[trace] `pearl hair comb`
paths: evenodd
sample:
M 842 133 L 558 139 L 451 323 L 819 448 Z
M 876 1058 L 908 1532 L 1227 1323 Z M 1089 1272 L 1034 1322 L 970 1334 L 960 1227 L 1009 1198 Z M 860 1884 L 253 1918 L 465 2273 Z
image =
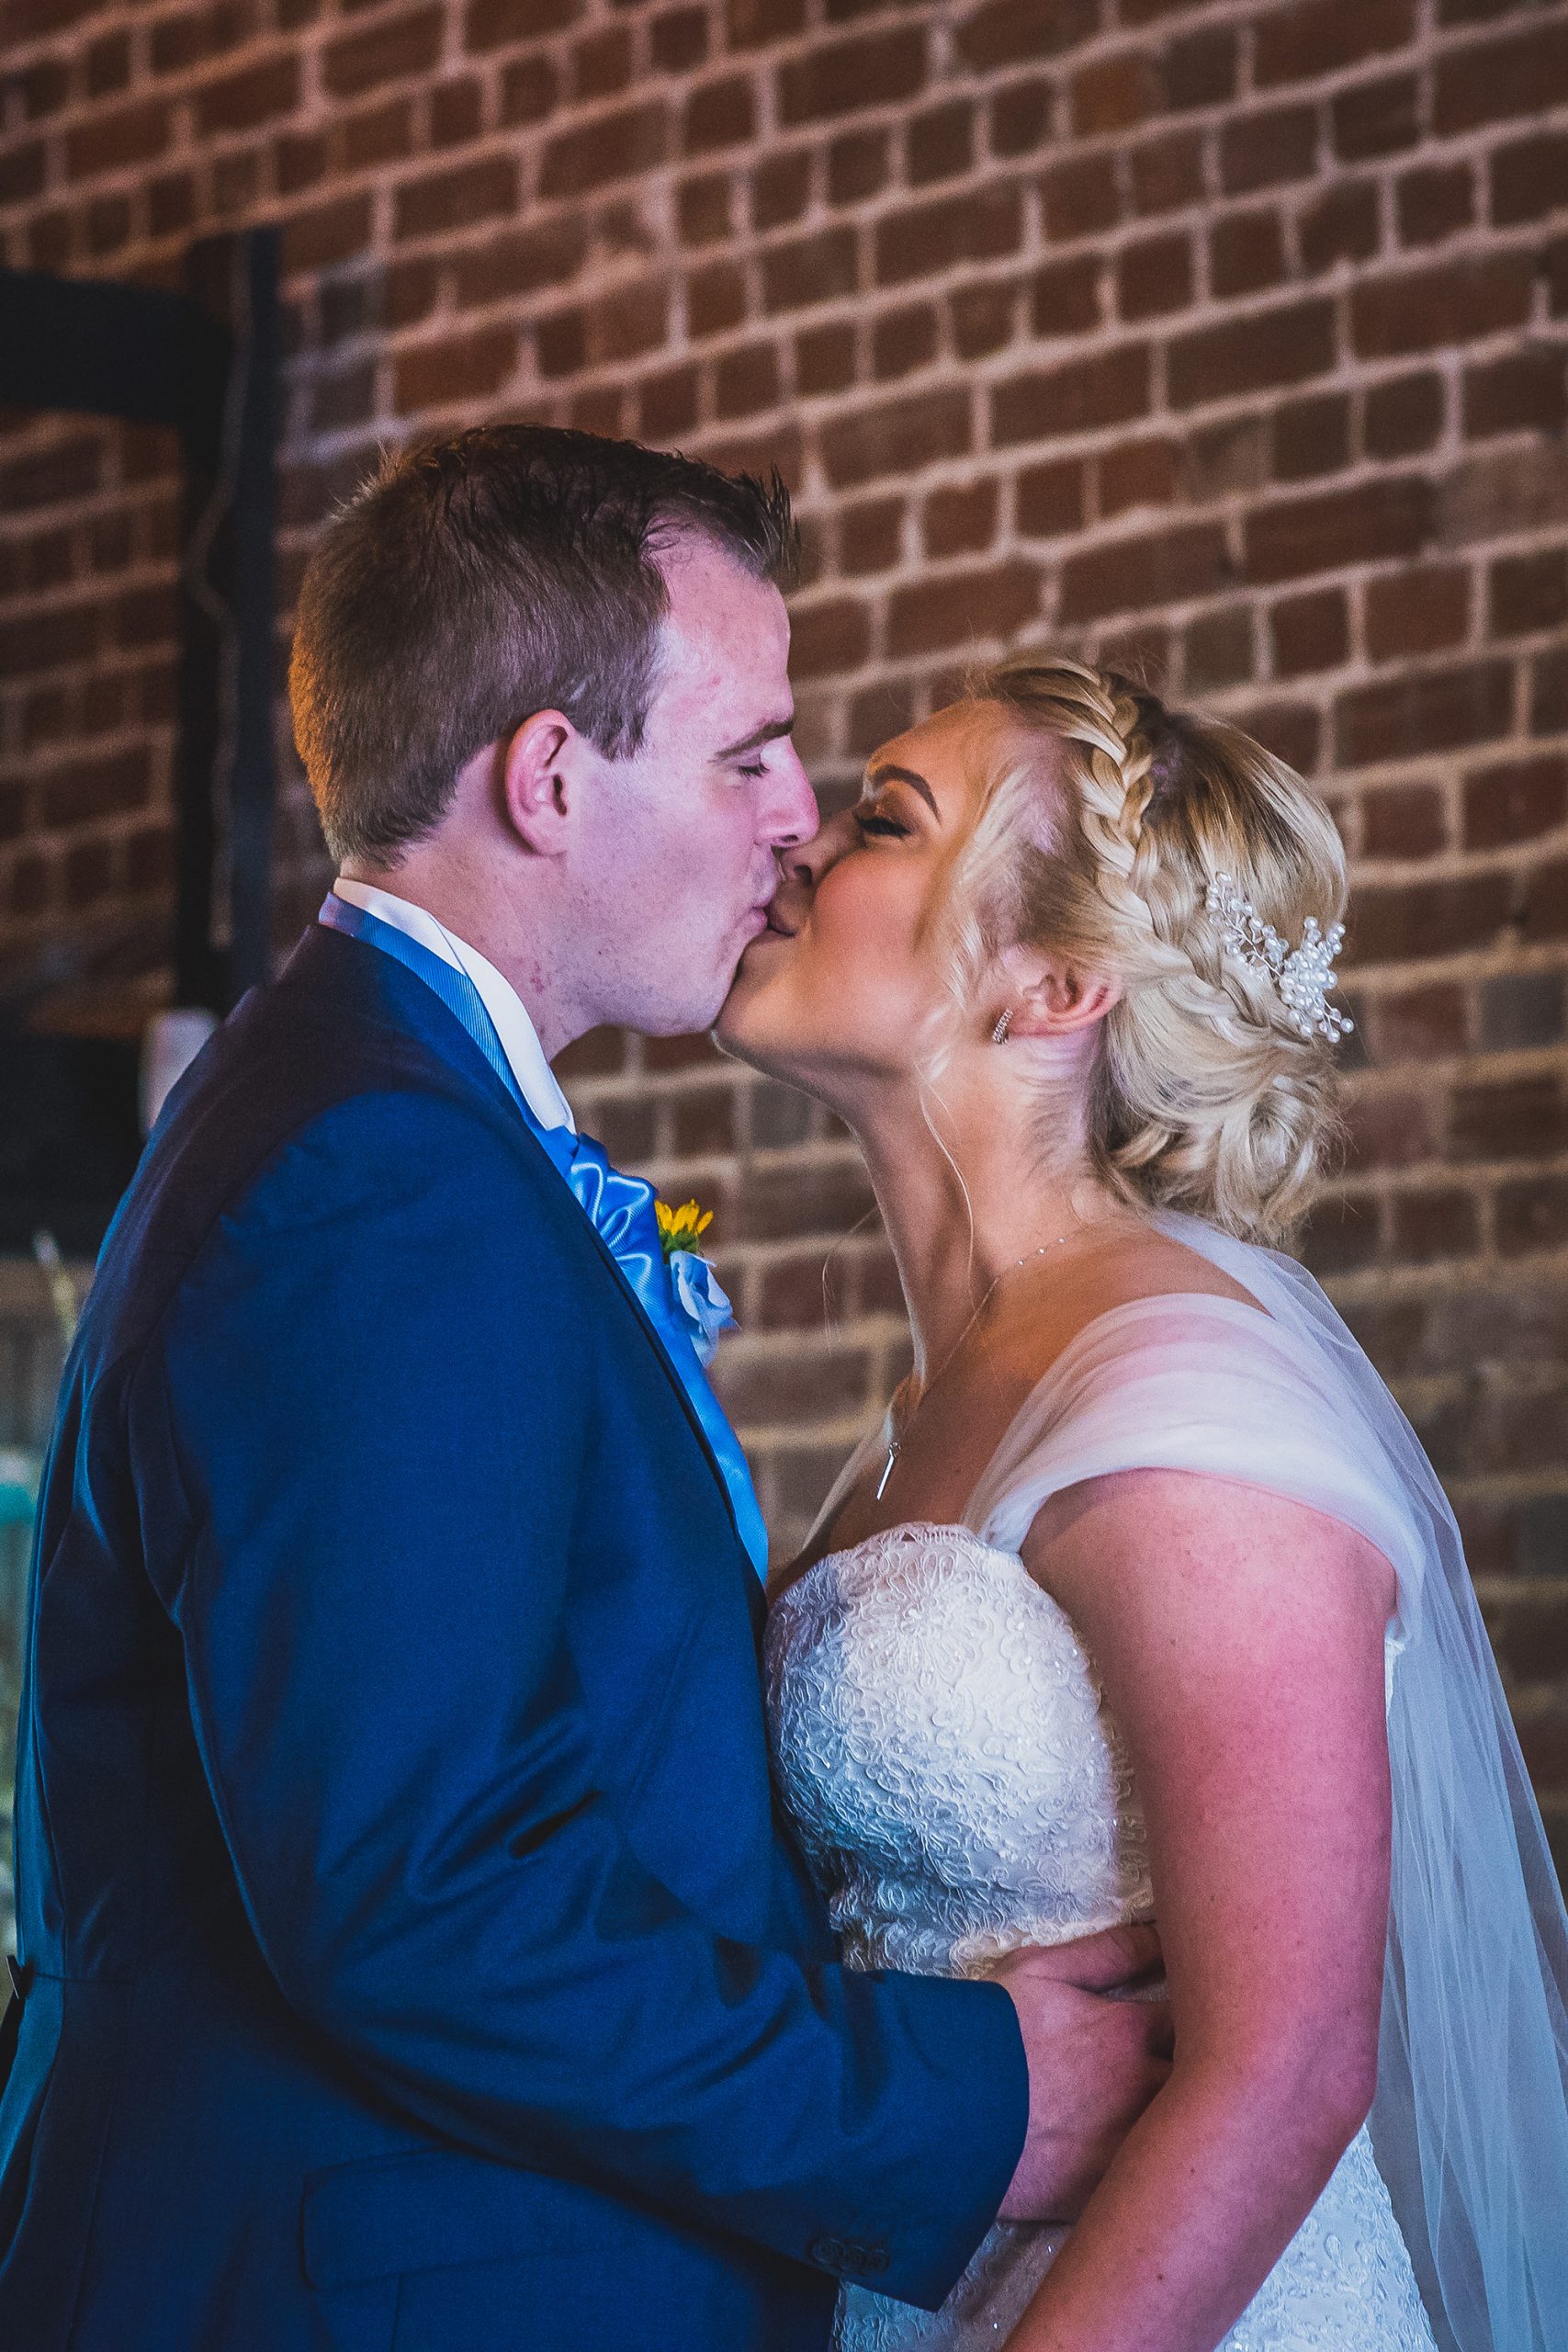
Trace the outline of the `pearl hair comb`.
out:
M 1231 876 L 1220 873 L 1210 881 L 1204 900 L 1208 912 L 1215 918 L 1224 947 L 1252 966 L 1267 969 L 1297 1029 L 1307 1039 L 1319 1034 L 1333 1044 L 1355 1026 L 1349 1017 L 1326 1002 L 1327 992 L 1337 984 L 1333 963 L 1344 939 L 1344 924 L 1335 922 L 1325 935 L 1316 916 L 1306 917 L 1300 944 L 1292 950 L 1284 939 L 1259 917 L 1252 902 L 1241 895 Z

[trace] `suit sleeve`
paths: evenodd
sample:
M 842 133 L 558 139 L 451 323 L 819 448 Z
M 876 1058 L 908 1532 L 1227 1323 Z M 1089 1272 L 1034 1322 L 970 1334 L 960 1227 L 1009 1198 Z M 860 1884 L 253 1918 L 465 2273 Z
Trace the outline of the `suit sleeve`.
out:
M 474 1114 L 427 1096 L 384 1094 L 337 1105 L 293 1140 L 231 1209 L 184 1282 L 130 1391 L 130 1409 L 178 1463 L 186 1533 L 149 1563 L 185 1643 L 191 1705 L 205 1767 L 254 1930 L 285 1997 L 414 2118 L 491 2156 L 572 2173 L 826 2268 L 844 2245 L 869 2251 L 878 2287 L 910 2301 L 939 2302 L 993 2217 L 1023 2143 L 1028 2079 L 1012 2003 L 998 1986 L 847 1972 L 718 1938 L 640 1866 L 595 1786 L 594 1747 L 560 1629 L 594 1390 L 541 1194 L 513 1147 Z

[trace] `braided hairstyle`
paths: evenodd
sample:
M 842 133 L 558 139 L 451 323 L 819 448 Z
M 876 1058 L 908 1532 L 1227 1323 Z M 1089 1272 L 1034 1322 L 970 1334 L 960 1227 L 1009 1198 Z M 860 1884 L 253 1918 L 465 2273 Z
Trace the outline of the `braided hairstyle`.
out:
M 1327 929 L 1343 912 L 1347 887 L 1343 849 L 1330 817 L 1292 770 L 1233 725 L 1166 708 L 1158 698 L 1115 673 L 1051 657 L 1015 659 L 977 675 L 970 696 L 996 707 L 1003 720 L 982 812 L 955 867 L 947 910 L 950 988 L 971 1026 L 999 955 L 1012 945 L 1036 944 L 1120 985 L 1121 995 L 1104 1021 L 1088 1109 L 1088 1143 L 1097 1175 L 1132 1206 L 1184 1208 L 1247 1240 L 1278 1239 L 1306 1208 L 1322 1150 L 1335 1134 L 1333 1052 L 1322 1036 L 1303 1037 L 1269 974 L 1226 953 L 1204 897 L 1213 876 L 1227 873 L 1267 922 L 1293 942 L 1312 914 Z

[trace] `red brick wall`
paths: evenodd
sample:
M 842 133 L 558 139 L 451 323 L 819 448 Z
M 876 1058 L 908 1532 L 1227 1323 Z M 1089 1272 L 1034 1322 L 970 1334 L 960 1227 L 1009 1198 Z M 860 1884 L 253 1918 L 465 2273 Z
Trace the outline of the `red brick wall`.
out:
M 1568 1823 L 1568 1107 L 1562 1040 L 1568 929 L 1568 12 L 1493 0 L 237 0 L 205 6 L 11 0 L 0 180 L 5 258 L 53 270 L 172 278 L 190 235 L 265 218 L 284 222 L 289 347 L 283 495 L 286 596 L 324 514 L 383 437 L 437 422 L 521 412 L 782 466 L 797 490 L 810 560 L 795 617 L 802 746 L 828 794 L 974 650 L 1045 638 L 1140 661 L 1172 691 L 1231 711 L 1321 782 L 1355 857 L 1353 1156 L 1311 1251 L 1425 1433 L 1455 1497 L 1546 1801 Z M 156 914 L 167 850 L 171 454 L 150 435 L 20 419 L 0 444 L 0 949 L 74 922 Z M 852 1150 L 818 1113 L 687 1045 L 597 1038 L 573 1057 L 578 1102 L 615 1150 L 717 1206 L 721 1265 L 746 1322 L 723 1378 L 785 1543 L 903 1355 L 898 1306 Z M 291 757 L 281 851 L 287 928 L 307 914 L 323 869 Z

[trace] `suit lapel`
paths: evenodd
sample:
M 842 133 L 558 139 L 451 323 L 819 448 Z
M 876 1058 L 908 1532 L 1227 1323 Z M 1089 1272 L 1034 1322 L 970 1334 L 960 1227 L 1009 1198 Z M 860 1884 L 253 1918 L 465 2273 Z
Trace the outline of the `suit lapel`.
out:
M 325 978 L 335 972 L 353 998 L 362 1017 L 416 1042 L 469 1091 L 480 1097 L 525 1154 L 534 1154 L 549 1169 L 550 1181 L 570 1190 L 513 1096 L 458 1017 L 416 973 L 376 946 L 317 924 L 304 934 L 286 967 L 288 977 L 310 987 L 319 968 Z M 650 1317 L 592 1219 L 574 1200 L 578 1220 L 654 1357 L 722 1498 L 727 1518 L 744 1565 L 754 1624 L 762 1613 L 762 1589 L 739 1530 L 728 1487 L 690 1397 Z

